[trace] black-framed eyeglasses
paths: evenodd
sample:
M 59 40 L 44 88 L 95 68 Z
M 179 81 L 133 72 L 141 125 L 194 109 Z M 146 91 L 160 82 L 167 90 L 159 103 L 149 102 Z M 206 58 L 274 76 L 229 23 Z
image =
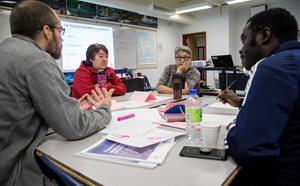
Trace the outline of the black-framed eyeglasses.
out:
M 190 59 L 192 57 L 188 56 L 180 57 L 182 56 L 177 56 L 174 58 L 178 61 L 182 61 L 182 60 L 186 61 Z
M 54 28 L 59 29 L 59 34 L 60 32 L 61 36 L 63 36 L 65 32 L 65 28 L 62 27 L 52 26 L 49 25 L 50 28 Z

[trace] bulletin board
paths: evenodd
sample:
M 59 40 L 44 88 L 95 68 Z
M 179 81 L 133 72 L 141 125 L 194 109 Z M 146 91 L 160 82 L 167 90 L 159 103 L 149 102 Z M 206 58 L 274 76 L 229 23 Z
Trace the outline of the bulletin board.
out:
M 115 59 L 115 69 L 128 68 L 134 69 L 139 68 L 152 68 L 157 66 L 157 53 L 156 48 L 157 44 L 156 37 L 156 30 L 137 29 L 127 28 L 114 28 L 114 37 Z

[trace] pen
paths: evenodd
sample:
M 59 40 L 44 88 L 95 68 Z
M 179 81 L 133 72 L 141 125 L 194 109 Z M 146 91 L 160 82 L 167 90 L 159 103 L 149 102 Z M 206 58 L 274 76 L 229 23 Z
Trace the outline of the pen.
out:
M 185 116 L 185 114 L 182 109 L 183 108 L 179 107 L 180 110 L 182 115 Z
M 235 81 L 232 81 L 228 87 L 223 91 L 225 91 L 229 90 L 232 86 L 237 80 L 233 80 Z
M 135 114 L 133 113 L 131 114 L 130 114 L 123 116 L 118 117 L 117 120 L 120 121 L 134 117 L 135 117 Z
M 206 103 L 202 105 L 202 108 L 206 107 L 207 105 L 208 107 L 208 103 Z
M 228 91 L 232 86 L 232 84 L 233 86 L 236 81 L 237 83 L 237 80 L 232 81 L 229 85 L 230 86 L 227 86 L 225 90 L 221 92 L 225 92 L 224 93 Z M 218 97 L 215 99 L 218 100 Z

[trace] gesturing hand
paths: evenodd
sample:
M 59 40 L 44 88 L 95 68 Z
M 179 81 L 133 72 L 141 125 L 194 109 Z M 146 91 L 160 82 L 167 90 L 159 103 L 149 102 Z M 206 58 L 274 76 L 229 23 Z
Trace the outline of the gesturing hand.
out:
M 227 90 L 223 91 L 217 95 L 217 97 L 223 104 L 227 103 L 234 107 L 239 107 L 240 105 L 240 103 L 241 99 L 231 90 Z
M 91 91 L 92 94 L 90 95 L 86 94 L 79 99 L 80 103 L 80 109 L 83 110 L 88 110 L 92 108 L 95 109 L 99 108 L 102 104 L 106 104 L 109 106 L 111 106 L 111 99 L 114 89 L 112 89 L 108 91 L 107 90 L 106 88 L 102 88 L 102 91 L 97 87 L 94 88 L 96 89 Z
M 108 104 L 106 105 L 111 106 L 111 98 L 114 91 L 114 89 L 110 89 L 108 92 L 106 88 L 102 88 L 102 92 L 97 86 L 94 91 L 93 89 L 92 92 L 91 90 L 92 95 L 90 99 L 89 100 L 93 105 L 96 109 L 100 107 L 103 104 Z

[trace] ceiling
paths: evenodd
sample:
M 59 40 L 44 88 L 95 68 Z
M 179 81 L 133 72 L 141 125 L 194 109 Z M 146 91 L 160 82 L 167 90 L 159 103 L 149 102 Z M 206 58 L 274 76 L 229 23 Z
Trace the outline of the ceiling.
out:
M 214 7 L 218 7 L 229 6 L 234 9 L 236 9 L 255 6 L 259 5 L 266 4 L 277 1 L 284 1 L 282 0 L 252 0 L 245 2 L 240 3 L 231 5 L 227 5 L 224 0 L 112 0 L 80 0 L 83 1 L 97 4 L 116 8 L 130 11 L 145 15 L 152 16 L 171 21 L 186 24 L 191 24 L 194 20 L 192 14 L 194 13 L 187 13 L 176 15 L 175 12 L 176 8 L 202 3 L 206 3 L 207 2 Z

